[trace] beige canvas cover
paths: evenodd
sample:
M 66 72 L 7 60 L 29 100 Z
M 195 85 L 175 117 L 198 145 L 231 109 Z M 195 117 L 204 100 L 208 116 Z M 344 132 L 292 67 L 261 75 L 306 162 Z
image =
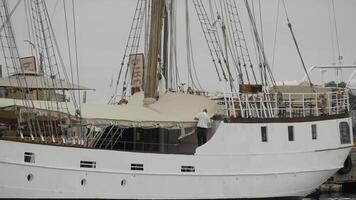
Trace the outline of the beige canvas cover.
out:
M 96 125 L 105 124 L 115 124 L 127 127 L 133 127 L 152 128 L 157 127 L 177 129 L 193 126 L 197 123 L 194 119 L 196 114 L 206 108 L 210 117 L 217 113 L 218 107 L 216 103 L 207 97 L 181 93 L 168 93 L 161 95 L 158 101 L 148 106 L 143 105 L 143 93 L 137 93 L 129 99 L 127 104 L 116 105 L 102 104 L 82 104 L 82 108 L 81 112 L 84 123 Z M 23 106 L 23 100 L 0 99 L 0 108 L 15 105 Z M 44 105 L 44 102 L 37 101 L 33 101 L 36 107 L 39 108 Z M 75 111 L 74 107 L 68 104 L 68 108 L 71 114 L 74 115 Z M 54 108 L 50 109 L 56 111 L 57 105 L 54 104 Z M 63 104 L 63 102 L 57 102 Z M 47 109 L 43 107 L 42 109 Z
M 25 73 L 21 74 L 16 74 L 11 76 L 0 78 L 0 87 L 11 88 L 23 88 L 40 89 L 61 90 L 92 90 L 92 89 L 81 86 L 67 82 L 63 80 L 49 78 L 44 76 L 40 74 L 32 73 Z

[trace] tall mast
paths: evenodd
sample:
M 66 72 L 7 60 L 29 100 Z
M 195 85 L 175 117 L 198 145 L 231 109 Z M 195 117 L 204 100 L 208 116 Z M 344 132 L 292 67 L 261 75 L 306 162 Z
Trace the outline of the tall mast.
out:
M 151 12 L 150 35 L 149 40 L 148 61 L 145 86 L 144 95 L 144 104 L 150 104 L 156 102 L 157 92 L 157 65 L 159 53 L 160 45 L 162 24 L 162 20 L 165 2 L 164 0 L 152 0 Z
M 169 35 L 168 18 L 168 12 L 166 7 L 164 10 L 164 19 L 163 40 L 163 56 L 162 73 L 166 80 L 166 88 L 168 85 L 168 81 L 167 83 L 168 77 L 168 51 L 169 53 L 168 44 Z

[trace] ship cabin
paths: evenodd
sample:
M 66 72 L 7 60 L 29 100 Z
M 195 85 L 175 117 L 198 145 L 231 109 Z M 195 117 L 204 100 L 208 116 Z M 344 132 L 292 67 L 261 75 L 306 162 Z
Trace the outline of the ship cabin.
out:
M 27 99 L 25 100 L 48 101 L 52 101 L 69 102 L 70 98 L 66 93 L 66 91 L 81 90 L 94 90 L 82 86 L 76 85 L 67 81 L 60 79 L 54 75 L 49 76 L 45 74 L 41 65 L 38 70 L 36 63 L 36 60 L 34 56 L 20 58 L 21 69 L 12 74 L 8 74 L 8 76 L 3 76 L 1 65 L 0 68 L 0 98 L 16 99 L 20 100 Z
M 51 76 L 46 75 L 41 68 L 37 69 L 34 55 L 28 57 L 20 58 L 21 68 L 18 72 L 4 76 L 0 65 L 0 135 L 4 139 L 8 139 L 35 142 L 45 142 L 47 132 L 51 131 L 51 135 L 64 135 L 68 132 L 75 132 L 70 129 L 78 130 L 78 127 L 72 127 L 65 131 L 62 127 L 68 127 L 68 124 L 77 123 L 76 116 L 76 110 L 73 111 L 73 118 L 65 112 L 68 110 L 68 104 L 72 102 L 70 92 L 77 91 L 87 91 L 92 89 L 74 84 L 64 80 L 58 79 L 55 75 Z M 55 143 L 54 137 L 50 140 Z
M 168 92 L 160 97 L 158 101 L 149 107 L 142 105 L 142 95 L 135 95 L 119 104 L 94 106 L 82 104 L 81 119 L 68 117 L 67 115 L 52 115 L 52 119 L 56 119 L 53 124 L 48 122 L 48 116 L 39 121 L 42 125 L 41 132 L 32 133 L 30 124 L 27 120 L 18 121 L 17 115 L 13 113 L 13 120 L 9 122 L 2 118 L 3 126 L 1 131 L 2 139 L 14 139 L 27 142 L 34 142 L 44 144 L 74 146 L 84 148 L 89 148 L 148 153 L 181 154 L 194 154 L 198 146 L 196 128 L 197 122 L 193 116 L 207 107 L 211 122 L 207 135 L 207 140 L 213 137 L 221 123 L 256 123 L 309 121 L 335 118 L 348 115 L 349 109 L 349 99 L 347 90 L 318 87 L 302 86 L 276 86 L 266 89 L 259 86 L 241 86 L 243 92 L 236 94 L 230 94 L 216 93 L 212 94 L 199 92 L 199 95 L 191 91 L 184 93 L 174 93 Z M 23 113 L 27 113 L 28 109 L 22 109 Z M 70 111 L 74 115 L 75 111 Z
M 348 91 L 344 90 L 320 87 L 311 87 L 307 85 L 296 85 L 292 86 L 275 86 L 269 89 L 269 93 L 262 91 L 262 86 L 241 86 L 243 93 L 227 95 L 219 93 L 213 94 L 199 93 L 199 95 L 205 95 L 215 102 L 218 108 L 212 115 L 211 126 L 207 135 L 208 140 L 212 137 L 219 126 L 220 122 L 229 123 L 247 123 L 286 122 L 295 122 L 319 120 L 348 115 L 349 109 L 349 104 Z M 117 126 L 108 126 L 95 134 L 95 129 L 88 128 L 88 145 L 94 148 L 106 148 L 127 151 L 144 152 L 167 153 L 193 154 L 198 146 L 197 144 L 196 123 L 180 128 L 177 122 L 176 127 L 165 128 L 163 124 L 156 127 L 131 127 L 121 128 Z

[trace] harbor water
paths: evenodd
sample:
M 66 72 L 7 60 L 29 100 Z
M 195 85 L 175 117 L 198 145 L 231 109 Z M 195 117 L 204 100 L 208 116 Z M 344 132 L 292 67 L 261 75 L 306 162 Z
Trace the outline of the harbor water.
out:
M 319 199 L 322 200 L 356 200 L 356 193 L 354 194 L 348 194 L 336 193 L 332 193 L 330 194 L 321 194 Z M 315 200 L 315 198 L 305 198 L 302 200 Z

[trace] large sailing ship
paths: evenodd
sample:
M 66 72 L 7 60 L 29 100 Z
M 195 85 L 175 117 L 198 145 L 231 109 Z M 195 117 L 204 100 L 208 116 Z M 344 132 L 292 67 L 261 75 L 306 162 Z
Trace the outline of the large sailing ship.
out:
M 178 80 L 174 73 L 178 72 L 173 60 L 174 48 L 168 46 L 174 39 L 174 1 L 154 0 L 138 0 L 117 86 L 122 82 L 122 92 L 118 100 L 114 94 L 109 104 L 101 105 L 80 104 L 80 98 L 75 101 L 60 101 L 55 98 L 50 101 L 36 100 L 26 97 L 31 88 L 21 87 L 17 89 L 24 97 L 20 99 L 0 99 L 2 116 L 10 116 L 0 118 L 2 125 L 0 140 L 0 198 L 152 199 L 217 199 L 303 197 L 310 193 L 341 168 L 352 146 L 348 91 L 344 90 L 323 88 L 311 85 L 283 87 L 276 86 L 267 61 L 249 5 L 245 2 L 250 18 L 258 51 L 260 80 L 256 78 L 243 34 L 237 3 L 233 0 L 222 1 L 218 4 L 211 4 L 211 9 L 220 10 L 210 17 L 203 1 L 199 0 L 192 1 L 212 58 L 223 92 L 214 94 L 195 90 L 194 85 L 186 91 L 176 91 L 173 86 Z M 30 23 L 35 27 L 30 35 L 38 48 L 35 53 L 48 77 L 59 76 L 60 63 L 56 59 L 56 42 L 44 0 L 27 0 L 26 4 L 32 19 Z M 23 71 L 13 33 L 7 1 L 1 0 L 0 14 L 3 26 L 1 38 L 6 68 L 14 73 Z M 205 145 L 197 146 L 195 114 L 206 108 L 212 120 Z M 147 54 L 138 54 L 140 35 L 146 23 Z M 40 84 L 52 83 L 54 91 L 60 88 L 54 79 L 47 79 Z M 29 85 L 28 80 L 22 77 L 14 80 L 17 85 Z M 191 40 L 187 38 L 188 53 L 191 57 Z M 190 57 L 188 65 L 193 63 Z

